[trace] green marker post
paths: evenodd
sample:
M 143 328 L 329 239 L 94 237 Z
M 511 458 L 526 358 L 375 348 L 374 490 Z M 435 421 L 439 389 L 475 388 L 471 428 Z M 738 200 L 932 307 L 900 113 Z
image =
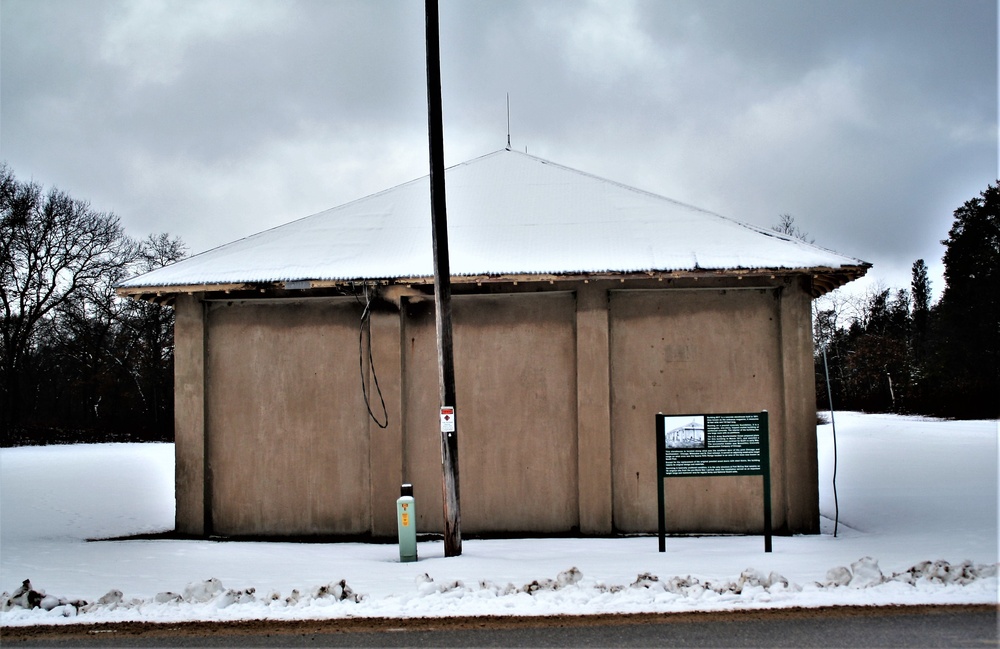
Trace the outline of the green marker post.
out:
M 416 512 L 412 484 L 402 484 L 401 489 L 401 495 L 396 504 L 397 512 L 397 522 L 400 558 L 400 562 L 412 562 L 417 561 L 416 523 Z

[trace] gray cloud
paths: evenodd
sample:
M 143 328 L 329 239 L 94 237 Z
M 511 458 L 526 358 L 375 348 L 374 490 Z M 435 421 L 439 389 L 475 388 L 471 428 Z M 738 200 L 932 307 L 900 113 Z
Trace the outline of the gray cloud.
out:
M 997 5 L 991 0 L 845 0 L 827 3 L 790 0 L 557 1 L 441 0 L 442 67 L 447 162 L 452 164 L 501 148 L 506 142 L 506 92 L 511 96 L 510 123 L 514 148 L 767 227 L 787 211 L 819 244 L 875 262 L 874 276 L 903 286 L 913 259 L 924 257 L 934 270 L 954 209 L 997 178 Z M 0 0 L 1 153 L 18 175 L 55 185 L 121 215 L 133 235 L 169 230 L 201 250 L 423 175 L 428 169 L 422 1 L 384 2 L 181 0 Z

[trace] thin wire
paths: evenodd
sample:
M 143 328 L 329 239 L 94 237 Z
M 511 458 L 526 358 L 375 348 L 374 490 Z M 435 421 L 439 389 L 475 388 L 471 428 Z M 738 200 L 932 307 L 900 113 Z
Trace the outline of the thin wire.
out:
M 829 376 L 827 353 L 828 342 L 824 341 L 822 348 L 825 378 L 832 429 L 833 451 L 834 457 L 832 483 L 835 509 L 834 528 L 834 536 L 836 539 L 839 525 L 839 503 L 836 483 L 838 463 L 838 457 L 834 406 L 832 398 L 832 391 Z M 818 314 L 815 303 L 812 304 L 812 314 L 814 319 L 818 319 Z
M 364 400 L 370 417 L 380 428 L 387 428 L 389 421 L 386 405 L 379 384 L 372 353 L 370 319 L 371 313 L 371 298 L 368 291 L 367 281 L 364 286 L 365 292 L 365 307 L 362 314 L 359 331 L 359 369 Z M 365 335 L 367 331 L 367 340 L 368 361 L 371 371 L 371 375 L 382 406 L 384 423 L 377 418 L 371 407 L 365 379 L 364 366 L 364 359 Z M 355 298 L 360 303 L 357 293 L 355 291 Z
M 834 536 L 836 539 L 839 523 L 839 505 L 836 482 L 838 460 L 836 430 L 831 388 L 829 376 L 826 347 L 824 344 L 823 349 L 824 370 L 825 374 L 832 429 L 834 458 L 832 483 L 835 507 L 835 519 Z

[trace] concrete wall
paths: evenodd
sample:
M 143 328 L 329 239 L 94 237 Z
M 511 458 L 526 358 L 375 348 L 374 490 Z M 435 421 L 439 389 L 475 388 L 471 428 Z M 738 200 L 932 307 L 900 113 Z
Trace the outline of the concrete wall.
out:
M 656 530 L 655 413 L 770 411 L 774 526 L 777 531 L 818 532 L 818 504 L 810 312 L 807 285 L 779 279 L 764 287 L 671 287 L 667 283 L 602 281 L 457 288 L 453 305 L 462 522 L 464 533 L 640 532 Z M 442 530 L 436 346 L 433 304 L 426 298 L 379 303 L 371 318 L 372 355 L 389 420 L 384 429 L 370 419 L 362 394 L 357 348 L 361 307 L 353 298 L 223 301 L 183 295 L 177 302 L 177 531 L 228 535 L 395 534 L 394 503 L 401 482 L 414 483 L 420 531 Z M 762 530 L 760 477 L 667 479 L 667 524 L 671 531 L 750 532 Z M 371 374 L 365 374 L 372 411 L 382 421 L 382 407 Z

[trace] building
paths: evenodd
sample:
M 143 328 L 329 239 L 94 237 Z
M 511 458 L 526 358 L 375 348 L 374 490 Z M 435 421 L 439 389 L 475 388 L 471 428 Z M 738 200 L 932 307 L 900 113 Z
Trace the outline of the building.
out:
M 502 150 L 446 170 L 452 280 L 462 524 L 465 534 L 627 533 L 657 530 L 655 413 L 769 412 L 774 530 L 778 532 L 819 532 L 811 299 L 865 274 L 869 264 L 788 237 L 514 151 Z M 231 536 L 334 535 L 395 536 L 395 502 L 401 482 L 413 482 L 421 533 L 443 529 L 429 181 L 426 177 L 218 248 L 124 282 L 119 293 L 175 306 L 177 532 Z M 762 529 L 760 477 L 667 478 L 669 530 L 693 532 L 758 532 Z M 361 327 L 367 312 L 370 337 Z

